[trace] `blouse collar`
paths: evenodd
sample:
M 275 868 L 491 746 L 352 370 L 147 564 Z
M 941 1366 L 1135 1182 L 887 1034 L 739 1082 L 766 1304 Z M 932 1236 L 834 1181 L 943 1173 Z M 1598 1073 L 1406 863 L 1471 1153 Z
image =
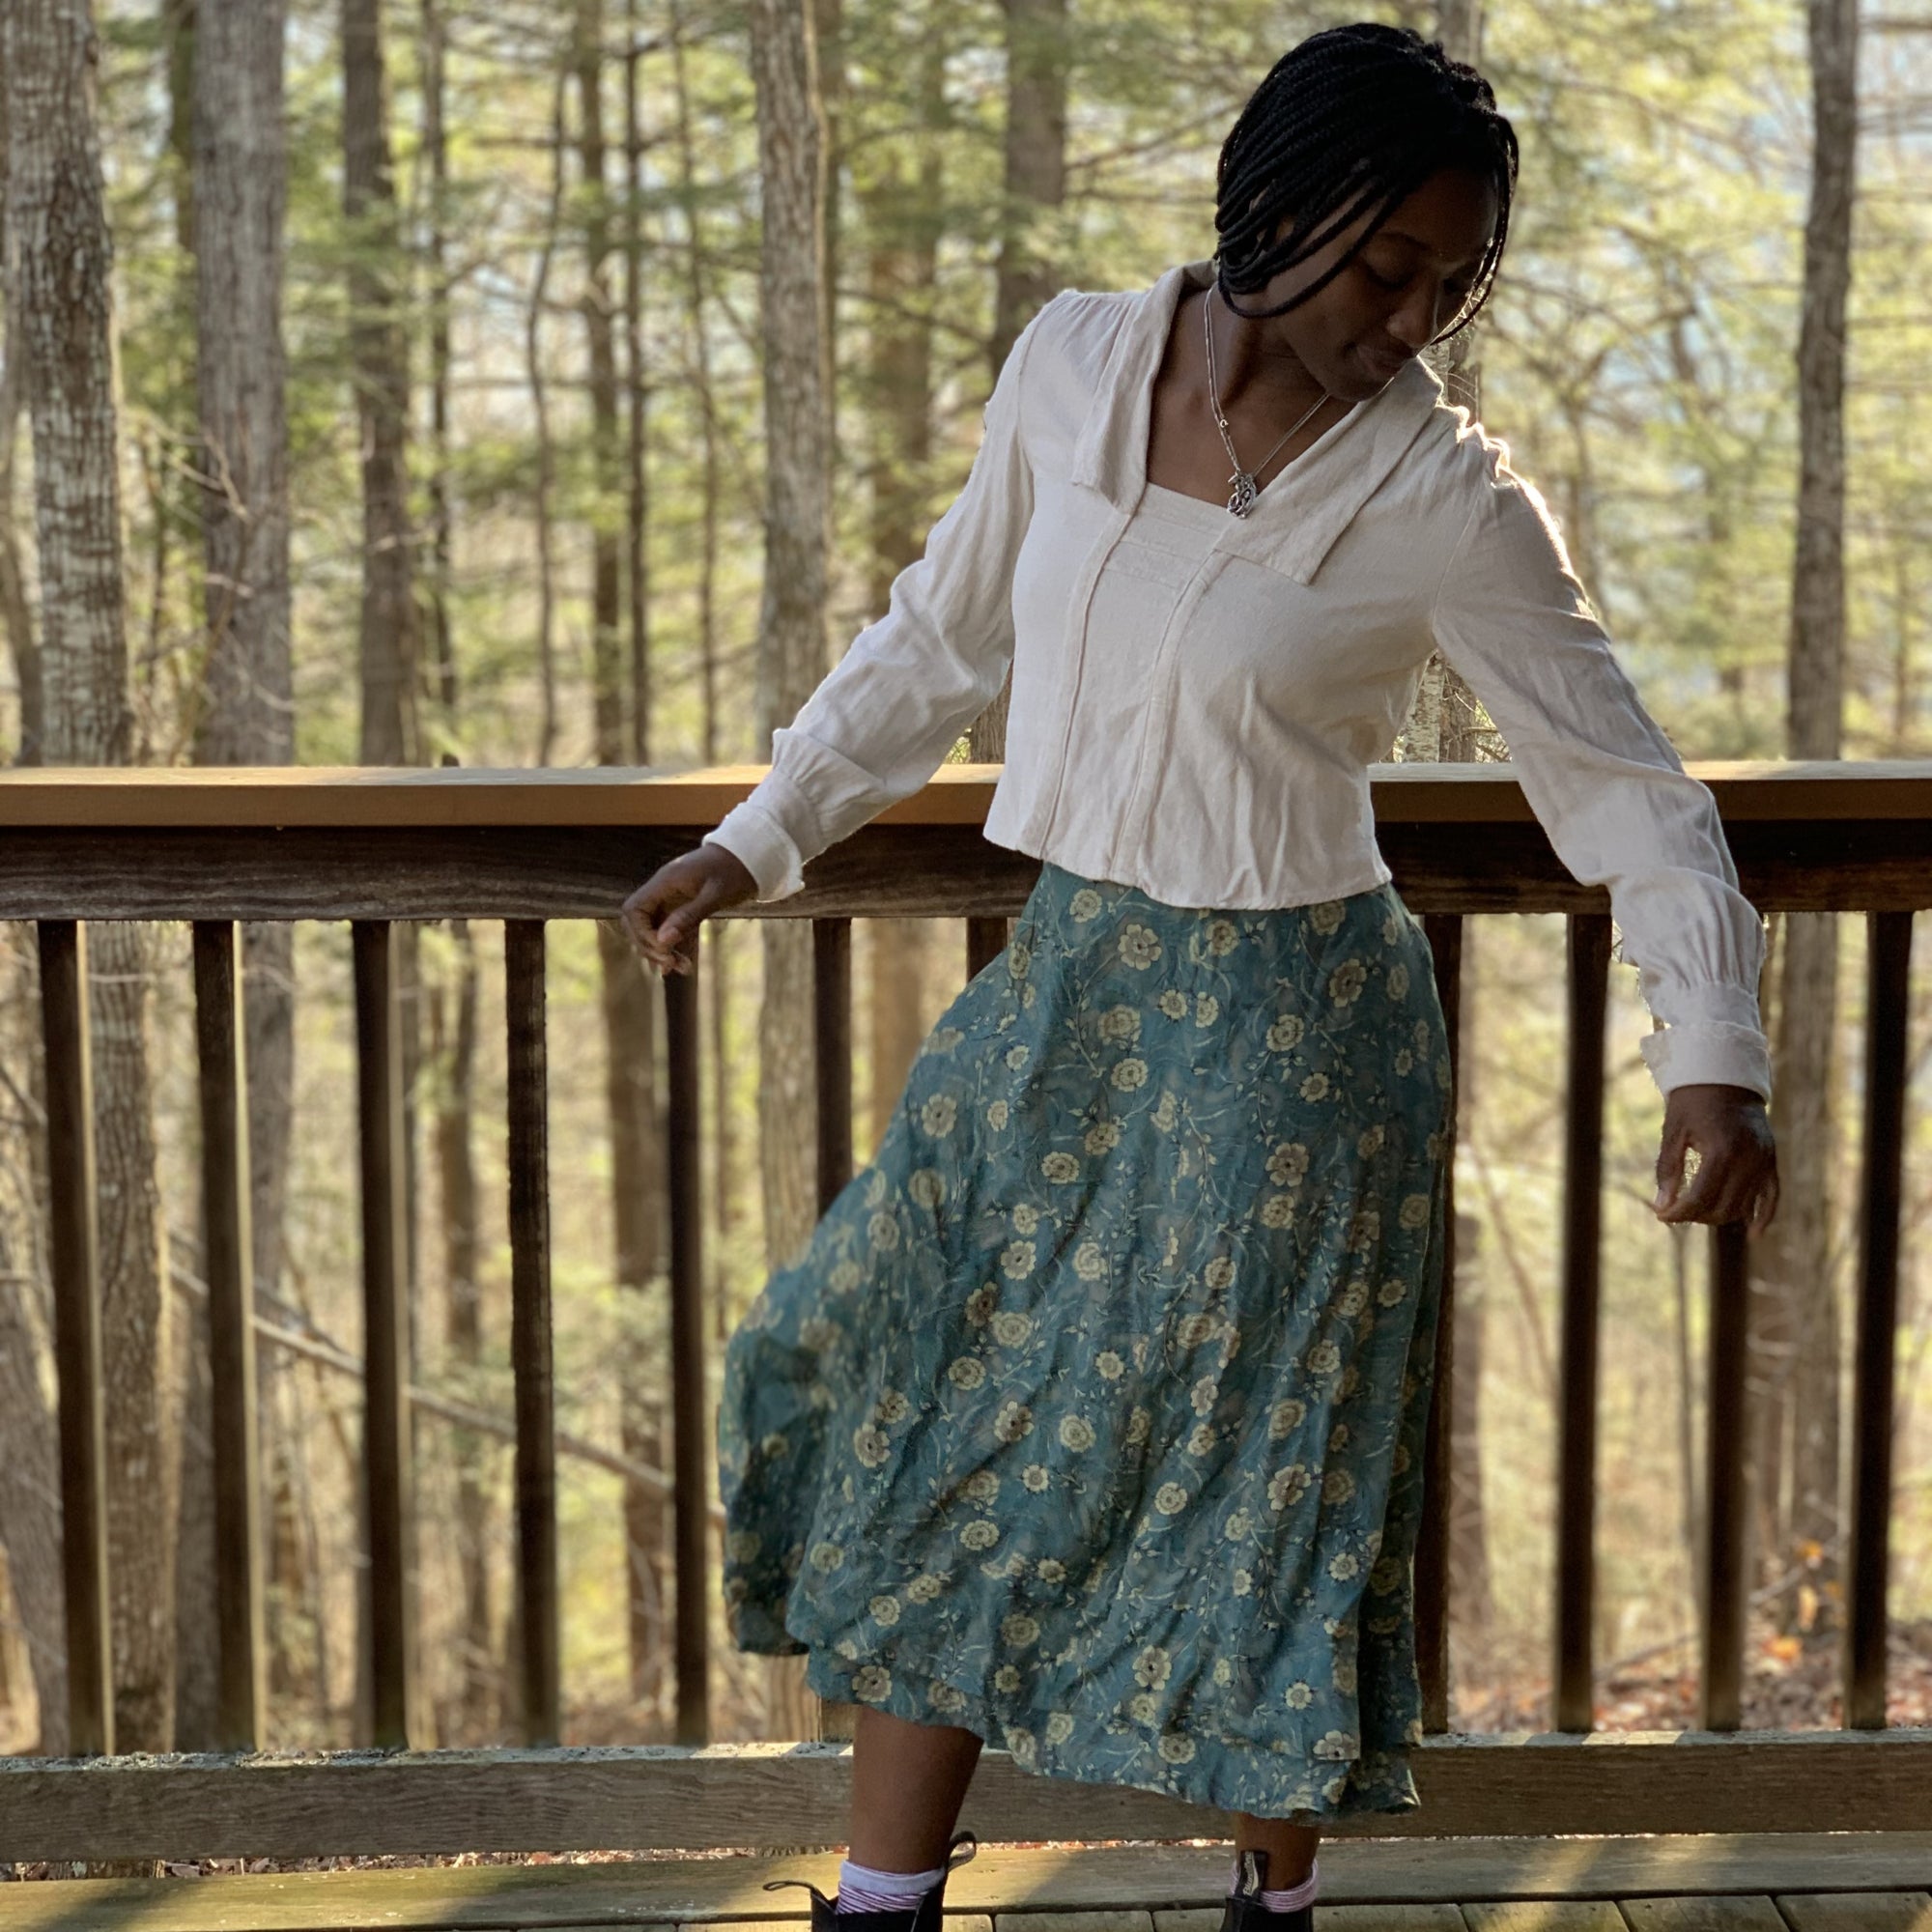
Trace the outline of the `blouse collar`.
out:
M 1302 583 L 1310 582 L 1328 551 L 1415 440 L 1445 392 L 1439 380 L 1418 356 L 1406 363 L 1384 388 L 1356 407 L 1262 491 L 1246 520 L 1231 516 L 1214 548 L 1269 565 Z M 1175 265 L 1134 298 L 1126 321 L 1117 333 L 1074 447 L 1071 479 L 1098 490 L 1121 511 L 1131 512 L 1144 492 L 1152 384 L 1183 288 L 1211 288 L 1216 275 L 1212 257 Z

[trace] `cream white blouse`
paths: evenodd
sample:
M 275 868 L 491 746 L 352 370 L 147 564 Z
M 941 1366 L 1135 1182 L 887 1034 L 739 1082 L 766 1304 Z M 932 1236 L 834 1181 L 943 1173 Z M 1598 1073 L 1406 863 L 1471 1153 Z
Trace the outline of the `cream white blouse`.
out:
M 1012 670 L 1006 761 L 983 825 L 988 840 L 1187 906 L 1286 907 L 1344 896 L 1390 878 L 1376 842 L 1367 766 L 1392 750 L 1434 645 L 1462 672 L 1506 738 L 1521 788 L 1563 864 L 1583 884 L 1603 884 L 1655 1023 L 1640 1047 L 1660 1089 L 1714 1081 L 1772 1092 L 1756 992 L 1765 941 L 1760 917 L 1741 893 L 1711 791 L 1689 775 L 1615 658 L 1542 496 L 1419 359 L 1340 420 L 1264 487 L 1248 519 L 1146 479 L 1151 390 L 1183 285 L 1211 286 L 1211 261 L 1178 264 L 1145 291 L 1059 293 L 1031 320 L 1007 359 L 984 412 L 984 440 L 961 494 L 930 529 L 923 555 L 894 580 L 887 611 L 864 629 L 773 744 L 771 770 L 706 838 L 742 859 L 766 901 L 800 891 L 804 864 L 923 784 Z

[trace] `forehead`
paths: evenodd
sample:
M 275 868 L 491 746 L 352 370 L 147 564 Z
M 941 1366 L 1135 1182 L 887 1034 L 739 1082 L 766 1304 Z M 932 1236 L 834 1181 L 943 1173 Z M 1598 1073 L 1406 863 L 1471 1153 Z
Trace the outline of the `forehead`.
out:
M 1491 183 L 1463 168 L 1442 169 L 1394 207 L 1377 235 L 1420 250 L 1445 269 L 1475 266 L 1485 253 L 1499 213 L 1495 189 Z M 1368 226 L 1368 216 L 1356 225 L 1356 233 Z

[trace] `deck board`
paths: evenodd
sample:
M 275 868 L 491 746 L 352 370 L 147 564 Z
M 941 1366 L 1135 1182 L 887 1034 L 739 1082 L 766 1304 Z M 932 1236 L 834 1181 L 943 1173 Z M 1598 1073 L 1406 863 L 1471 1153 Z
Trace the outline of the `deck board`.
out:
M 1345 1908 L 1442 1907 L 1441 1913 L 1374 1918 L 1382 1926 L 1478 1932 L 1617 1932 L 1616 1923 L 1587 1902 L 1621 1901 L 1634 1932 L 1866 1932 L 1854 1908 L 1818 1905 L 1810 1925 L 1799 1925 L 1798 1894 L 1883 1894 L 1874 1932 L 1932 1932 L 1918 1917 L 1932 1887 L 1932 1834 L 1761 1835 L 1734 1838 L 1335 1842 L 1322 1849 L 1321 1932 L 1371 1932 L 1372 1920 Z M 804 1889 L 764 1890 L 768 1879 L 808 1879 L 831 1895 L 842 1853 L 670 1859 L 614 1862 L 417 1867 L 185 1879 L 49 1881 L 0 1886 L 0 1932 L 588 1932 L 589 1928 L 701 1925 L 709 1932 L 753 1924 L 800 1932 L 811 1903 Z M 1229 1872 L 1227 1844 L 1043 1848 L 985 1845 L 948 1881 L 948 1932 L 1101 1932 L 1117 1914 L 1152 1932 L 1218 1932 Z M 1501 1908 L 1532 1900 L 1584 1902 L 1582 1909 L 1540 1916 Z
M 1540 1900 L 1464 1901 L 1462 1911 L 1469 1932 L 1627 1932 L 1626 1922 L 1613 1900 Z
M 1859 1894 L 1780 1895 L 1776 1900 L 1792 1932 L 1932 1932 L 1932 1896 L 1924 1892 L 1874 1892 Z

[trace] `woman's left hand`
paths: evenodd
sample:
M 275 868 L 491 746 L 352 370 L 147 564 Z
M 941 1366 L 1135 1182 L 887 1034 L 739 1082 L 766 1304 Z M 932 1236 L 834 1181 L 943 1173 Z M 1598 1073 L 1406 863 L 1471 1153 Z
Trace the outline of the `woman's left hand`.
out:
M 1654 1207 L 1660 1221 L 1719 1224 L 1747 1220 L 1749 1237 L 1754 1239 L 1774 1217 L 1778 1198 L 1776 1152 L 1765 1104 L 1751 1089 L 1722 1084 L 1694 1084 L 1676 1087 L 1668 1094 L 1657 1173 L 1659 1188 Z M 1685 1156 L 1694 1148 L 1700 1163 L 1687 1185 L 1684 1179 Z

